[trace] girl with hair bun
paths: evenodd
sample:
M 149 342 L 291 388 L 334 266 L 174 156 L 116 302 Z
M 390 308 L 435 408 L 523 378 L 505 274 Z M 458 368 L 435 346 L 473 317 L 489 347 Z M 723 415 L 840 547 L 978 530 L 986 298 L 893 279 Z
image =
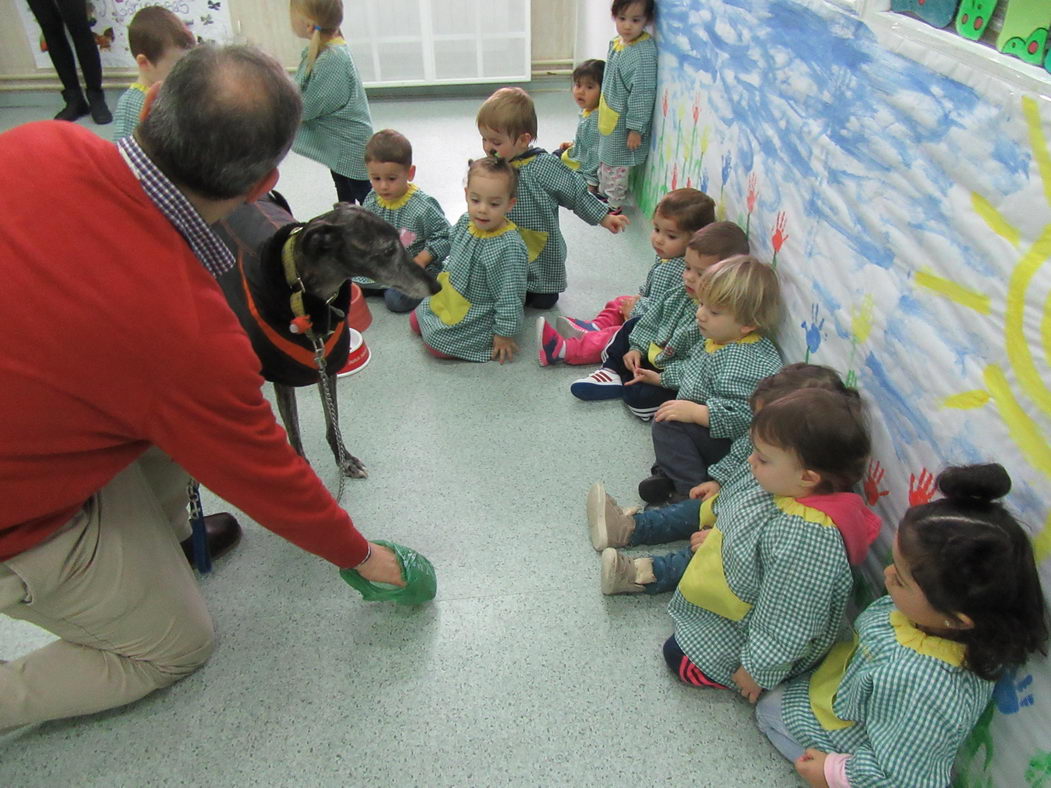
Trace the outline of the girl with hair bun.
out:
M 892 550 L 893 563 L 884 570 L 888 595 L 874 602 L 856 620 L 853 640 L 836 645 L 817 669 L 766 695 L 756 708 L 759 727 L 811 786 L 946 786 L 958 750 L 990 700 L 995 680 L 1011 667 L 1021 665 L 1035 653 L 1047 654 L 1048 616 L 1031 544 L 1022 526 L 998 500 L 1008 494 L 1012 482 L 1002 465 L 992 464 L 948 468 L 940 474 L 936 482 L 944 497 L 908 510 L 900 524 Z

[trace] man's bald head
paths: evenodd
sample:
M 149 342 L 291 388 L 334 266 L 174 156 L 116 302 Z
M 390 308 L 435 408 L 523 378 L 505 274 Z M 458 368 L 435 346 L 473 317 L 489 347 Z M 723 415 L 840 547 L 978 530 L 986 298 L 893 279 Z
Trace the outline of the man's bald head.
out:
M 302 108 L 300 93 L 276 60 L 252 47 L 202 45 L 191 50 L 178 62 L 164 82 L 150 112 L 135 134 L 154 163 L 175 183 L 209 199 L 221 200 L 245 195 L 286 156 L 299 124 Z

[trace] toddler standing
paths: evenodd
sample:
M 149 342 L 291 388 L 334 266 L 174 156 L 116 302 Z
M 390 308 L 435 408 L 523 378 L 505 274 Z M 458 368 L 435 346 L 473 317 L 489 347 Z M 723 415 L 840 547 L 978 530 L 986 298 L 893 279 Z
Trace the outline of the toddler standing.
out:
M 366 95 L 348 45 L 339 33 L 343 18 L 343 7 L 340 0 L 292 0 L 290 10 L 292 30 L 296 36 L 309 41 L 293 79 L 302 91 L 303 104 L 302 123 L 294 141 L 293 150 L 330 168 L 339 201 L 362 204 L 371 187 L 364 163 L 364 149 L 372 134 L 372 120 Z
M 937 484 L 945 498 L 908 509 L 899 527 L 892 550 L 893 562 L 884 572 L 888 595 L 874 602 L 856 620 L 853 640 L 836 645 L 812 674 L 800 676 L 762 698 L 756 712 L 759 727 L 811 786 L 909 786 L 913 788 L 940 788 L 949 784 L 955 755 L 990 701 L 995 680 L 1038 653 L 1047 654 L 1048 622 L 1046 607 L 1030 541 L 1022 527 L 998 500 L 1010 491 L 1011 480 L 1001 465 L 952 467 L 939 474 Z
M 487 157 L 470 162 L 465 192 L 468 209 L 452 230 L 450 252 L 443 271 L 437 276 L 442 291 L 425 299 L 410 316 L 411 329 L 421 336 L 429 352 L 438 357 L 482 362 L 495 359 L 502 363 L 511 360 L 518 347 L 513 339 L 520 329 L 527 278 L 527 254 L 525 245 L 507 214 L 514 207 L 517 173 L 505 160 Z
M 528 283 L 525 305 L 541 309 L 551 308 L 566 288 L 566 245 L 559 226 L 559 206 L 566 207 L 589 224 L 602 226 L 614 234 L 628 225 L 627 217 L 610 215 L 608 207 L 588 190 L 585 180 L 569 170 L 541 149 L 532 147 L 537 134 L 537 119 L 532 98 L 521 88 L 500 88 L 482 104 L 477 116 L 477 124 L 485 153 L 508 161 L 518 172 L 517 202 L 509 217 L 515 223 L 528 251 Z
M 595 111 L 598 107 L 605 64 L 603 60 L 589 59 L 577 66 L 572 73 L 573 88 L 572 93 L 574 100 L 581 109 L 574 141 L 563 143 L 559 149 L 560 160 L 568 167 L 578 172 L 585 180 L 590 190 L 596 193 L 598 186 L 599 146 L 599 135 L 597 126 L 598 116 Z
M 167 9 L 159 6 L 147 6 L 136 12 L 128 26 L 128 40 L 130 50 L 135 59 L 139 74 L 138 79 L 119 97 L 114 116 L 113 141 L 132 134 L 139 122 L 147 91 L 152 85 L 165 79 L 173 66 L 188 51 L 195 46 L 194 36 L 177 16 Z
M 611 210 L 619 211 L 627 196 L 629 169 L 645 161 L 649 145 L 649 134 L 656 94 L 657 68 L 657 52 L 654 40 L 644 29 L 653 18 L 655 0 L 613 0 L 611 8 L 618 35 L 610 41 L 599 106 L 600 157 L 599 178 L 601 192 L 607 196 Z
M 450 248 L 450 226 L 440 205 L 411 182 L 415 176 L 416 168 L 413 163 L 411 143 L 402 135 L 390 128 L 375 133 L 365 147 L 365 163 L 372 189 L 362 206 L 399 229 L 409 257 L 418 265 L 437 275 Z M 393 312 L 409 312 L 417 306 L 422 299 L 411 298 L 391 287 L 382 291 L 387 308 Z M 356 276 L 355 281 L 365 289 L 378 289 L 372 280 Z

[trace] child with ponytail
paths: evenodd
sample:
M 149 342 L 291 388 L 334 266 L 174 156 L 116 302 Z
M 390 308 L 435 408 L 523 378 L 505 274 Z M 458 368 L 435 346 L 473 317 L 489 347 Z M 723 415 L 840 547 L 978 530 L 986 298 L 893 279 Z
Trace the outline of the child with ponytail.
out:
M 900 786 L 940 788 L 949 784 L 954 757 L 991 698 L 995 680 L 1036 653 L 1047 654 L 1048 618 L 1032 547 L 1024 530 L 999 500 L 1010 491 L 1011 481 L 1003 466 L 992 464 L 948 468 L 936 480 L 944 498 L 908 509 L 899 527 L 892 550 L 893 562 L 884 570 L 888 595 L 874 602 L 856 619 L 854 639 L 836 645 L 817 669 L 764 696 L 757 709 L 758 726 L 811 786 Z

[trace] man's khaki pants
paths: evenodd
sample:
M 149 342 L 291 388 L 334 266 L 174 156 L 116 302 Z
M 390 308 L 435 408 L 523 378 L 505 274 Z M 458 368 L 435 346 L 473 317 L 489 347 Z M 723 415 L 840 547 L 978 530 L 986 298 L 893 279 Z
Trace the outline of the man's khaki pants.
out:
M 30 723 L 91 713 L 128 703 L 190 674 L 207 660 L 213 649 L 213 627 L 194 575 L 179 546 L 179 540 L 189 535 L 186 513 L 186 473 L 158 450 L 151 449 L 98 492 L 74 518 L 50 539 L 0 565 L 0 613 L 35 624 L 57 635 L 61 639 L 0 667 L 0 731 Z

